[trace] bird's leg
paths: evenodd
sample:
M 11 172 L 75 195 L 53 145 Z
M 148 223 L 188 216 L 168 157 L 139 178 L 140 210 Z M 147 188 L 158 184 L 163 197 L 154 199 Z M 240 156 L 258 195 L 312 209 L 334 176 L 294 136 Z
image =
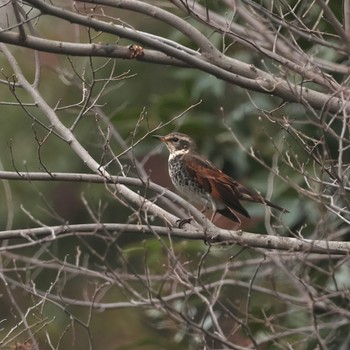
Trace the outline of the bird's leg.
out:
M 182 229 L 185 224 L 190 224 L 193 219 L 193 218 L 191 215 L 190 217 L 182 219 L 178 219 L 176 222 L 178 228 Z
M 191 217 L 183 219 L 178 219 L 176 222 L 177 226 L 182 229 L 185 224 L 190 224 L 193 219 L 192 215 Z M 202 210 L 199 211 L 203 214 L 207 211 L 208 207 L 209 206 L 205 205 Z M 212 221 L 216 214 L 216 210 L 215 210 L 212 216 L 211 221 Z
M 210 220 L 213 224 L 214 220 L 214 219 L 217 213 L 217 212 L 216 208 L 213 212 L 213 213 Z

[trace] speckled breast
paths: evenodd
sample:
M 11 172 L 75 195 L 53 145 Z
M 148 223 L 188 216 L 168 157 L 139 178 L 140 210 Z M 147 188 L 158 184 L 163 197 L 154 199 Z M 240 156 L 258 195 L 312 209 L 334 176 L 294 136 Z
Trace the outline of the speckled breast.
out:
M 194 174 L 189 171 L 183 159 L 183 154 L 175 156 L 169 158 L 168 167 L 169 165 L 169 175 L 175 187 L 186 196 L 195 201 L 205 204 L 209 199 L 206 193 L 196 180 Z

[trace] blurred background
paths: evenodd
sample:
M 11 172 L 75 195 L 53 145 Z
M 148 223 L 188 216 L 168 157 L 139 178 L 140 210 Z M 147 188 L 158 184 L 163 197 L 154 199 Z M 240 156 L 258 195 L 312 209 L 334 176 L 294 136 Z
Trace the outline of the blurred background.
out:
M 333 302 L 348 313 L 348 297 L 341 293 L 349 286 L 349 267 L 347 262 L 328 257 L 275 253 L 229 245 L 207 245 L 201 241 L 188 241 L 135 233 L 105 232 L 82 234 L 78 232 L 47 241 L 3 240 L 1 252 L 0 347 L 14 349 L 203 349 L 207 348 L 310 349 L 341 349 L 347 338 L 348 316 L 344 316 L 336 330 L 327 326 L 340 316 L 327 303 Z M 332 189 L 315 180 L 313 196 L 301 191 L 308 173 L 321 178 L 325 167 L 316 163 L 305 150 L 307 141 L 324 140 L 329 153 L 323 159 L 336 160 L 339 140 L 324 132 L 311 112 L 302 104 L 286 103 L 279 97 L 247 90 L 195 69 L 149 63 L 134 59 L 65 56 L 7 45 L 29 82 L 33 82 L 38 71 L 35 61 L 40 63 L 40 93 L 67 128 L 74 126 L 74 134 L 94 159 L 104 165 L 109 163 L 108 169 L 113 175 L 142 176 L 135 163 L 139 164 L 153 182 L 173 190 L 167 171 L 168 150 L 149 135 L 178 131 L 189 134 L 196 140 L 201 153 L 226 173 L 291 212 L 282 216 L 269 216 L 263 205 L 245 204 L 253 219 L 243 221 L 242 230 L 264 234 L 268 233 L 317 239 L 346 239 L 348 232 L 347 224 L 316 201 L 317 193 L 332 193 Z M 0 212 L 1 231 L 79 223 L 138 223 L 137 215 L 121 204 L 103 184 L 19 181 L 2 180 Z M 91 173 L 68 145 L 39 124 L 50 126 L 48 120 L 24 90 L 10 84 L 16 80 L 6 58 L 0 54 L 1 79 L 0 92 L 0 158 L 2 171 Z M 177 30 L 148 16 L 129 11 L 104 7 L 102 12 L 94 5 L 65 1 L 53 3 L 64 9 L 120 24 L 169 39 L 195 50 L 195 46 Z M 132 44 L 129 40 L 98 32 L 51 16 L 41 15 L 38 10 L 19 4 L 32 19 L 35 35 L 51 40 L 85 43 L 91 42 L 125 46 Z M 210 27 L 186 15 L 165 0 L 151 3 L 180 16 L 200 30 L 225 55 L 272 72 L 278 71 L 277 63 L 216 32 Z M 317 52 L 318 58 L 341 63 L 342 55 L 315 45 L 302 38 L 298 44 L 304 52 Z M 5 0 L 1 12 L 1 28 L 16 26 L 13 9 Z M 208 4 L 204 1 L 199 3 L 222 15 L 229 11 L 224 0 Z M 230 221 L 220 217 L 216 223 L 220 228 L 233 228 Z M 335 134 L 342 130 L 343 120 L 335 120 L 331 127 Z M 320 21 L 320 29 L 334 36 L 332 27 Z M 320 12 L 310 9 L 308 20 L 315 21 Z M 323 305 L 318 298 L 332 291 L 333 295 Z M 216 320 L 226 338 L 214 331 Z M 236 14 L 235 21 L 243 26 L 245 19 Z M 284 127 L 284 121 L 293 124 L 293 132 Z M 317 337 L 315 319 L 322 325 Z M 333 12 L 340 17 L 340 13 L 334 5 Z M 346 151 L 343 160 L 346 165 L 348 156 Z M 155 217 L 153 223 L 164 224 Z M 338 339 L 334 346 L 330 345 L 334 338 Z M 94 99 L 94 108 L 87 108 Z

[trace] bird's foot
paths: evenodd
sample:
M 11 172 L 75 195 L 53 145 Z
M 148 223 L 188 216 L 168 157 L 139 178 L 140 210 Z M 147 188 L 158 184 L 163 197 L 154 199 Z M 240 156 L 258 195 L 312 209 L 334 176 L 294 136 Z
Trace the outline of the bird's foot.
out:
M 192 217 L 188 217 L 190 218 L 183 219 L 179 219 L 176 221 L 177 227 L 181 229 L 183 228 L 185 224 L 190 224 L 193 219 Z
M 209 246 L 213 244 L 214 243 L 220 242 L 220 234 L 218 233 L 216 234 L 215 234 L 211 236 L 208 236 L 206 233 L 204 240 L 204 244 Z

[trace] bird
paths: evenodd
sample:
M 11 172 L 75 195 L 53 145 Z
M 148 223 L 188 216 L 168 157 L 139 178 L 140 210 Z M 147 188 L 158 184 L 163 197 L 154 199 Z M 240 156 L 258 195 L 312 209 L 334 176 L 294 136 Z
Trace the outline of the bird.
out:
M 241 200 L 251 202 L 260 203 L 271 207 L 283 212 L 289 212 L 289 211 L 273 203 L 247 187 L 234 180 L 200 155 L 195 141 L 189 136 L 185 134 L 177 132 L 173 132 L 164 136 L 156 135 L 151 135 L 165 144 L 169 151 L 168 168 L 170 179 L 177 190 L 194 202 L 204 206 L 204 210 L 209 209 L 213 210 L 211 221 L 213 222 L 216 214 L 218 213 L 236 223 L 242 223 L 237 213 L 247 218 L 251 218 L 248 212 L 240 202 Z

